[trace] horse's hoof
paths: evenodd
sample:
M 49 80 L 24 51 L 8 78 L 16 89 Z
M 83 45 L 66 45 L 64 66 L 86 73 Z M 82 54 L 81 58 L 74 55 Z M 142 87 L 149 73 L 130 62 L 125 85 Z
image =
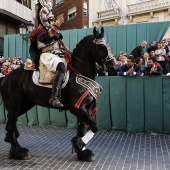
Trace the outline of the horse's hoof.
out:
M 94 155 L 92 151 L 88 149 L 84 149 L 86 150 L 79 151 L 77 154 L 77 156 L 79 160 L 89 162 L 94 161 Z
M 76 152 L 78 152 L 82 150 L 85 145 L 85 144 L 80 137 L 74 136 L 76 137 L 73 137 L 71 141 L 73 146 L 72 152 L 73 154 L 73 150 Z
M 9 152 L 9 157 L 10 159 L 25 160 L 31 159 L 31 156 L 28 149 L 24 148 L 16 148 L 12 147 Z

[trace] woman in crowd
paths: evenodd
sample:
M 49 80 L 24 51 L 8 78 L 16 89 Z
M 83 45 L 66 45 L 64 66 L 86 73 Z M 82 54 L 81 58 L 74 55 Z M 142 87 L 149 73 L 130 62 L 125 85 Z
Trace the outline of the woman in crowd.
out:
M 158 44 L 157 45 L 157 50 L 155 52 L 156 59 L 159 64 L 160 64 L 163 69 L 163 73 L 165 76 L 166 72 L 166 51 L 165 50 L 160 43 Z
M 135 61 L 135 62 L 139 67 L 140 65 L 141 71 L 141 76 L 145 75 L 144 74 L 145 69 L 145 65 L 143 65 L 143 59 L 141 57 L 137 57 Z

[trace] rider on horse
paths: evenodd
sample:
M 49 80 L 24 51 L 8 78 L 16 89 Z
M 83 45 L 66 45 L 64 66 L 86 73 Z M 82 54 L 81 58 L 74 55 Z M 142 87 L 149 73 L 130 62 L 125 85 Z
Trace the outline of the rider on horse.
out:
M 38 13 L 37 18 L 39 23 L 39 27 L 31 33 L 30 37 L 29 37 L 31 41 L 30 51 L 30 55 L 35 64 L 36 67 L 40 66 L 39 65 L 39 60 L 46 66 L 48 70 L 55 73 L 52 85 L 52 92 L 50 100 L 49 98 L 49 103 L 53 105 L 55 107 L 59 107 L 60 109 L 64 105 L 60 102 L 59 97 L 61 86 L 65 78 L 65 72 L 66 68 L 65 66 L 66 62 L 63 62 L 62 58 L 66 58 L 68 55 L 68 51 L 64 44 L 62 40 L 62 35 L 58 32 L 59 28 L 64 21 L 62 17 L 57 20 L 54 19 L 54 15 L 52 13 L 52 9 L 51 0 L 38 0 Z

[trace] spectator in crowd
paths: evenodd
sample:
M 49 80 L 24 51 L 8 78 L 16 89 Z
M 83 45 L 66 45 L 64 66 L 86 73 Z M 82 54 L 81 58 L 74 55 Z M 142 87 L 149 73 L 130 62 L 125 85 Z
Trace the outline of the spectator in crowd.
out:
M 10 65 L 7 69 L 6 74 L 5 72 L 5 76 L 9 76 L 7 75 L 12 71 L 12 67 Z
M 156 64 L 156 58 L 154 57 L 149 57 L 148 61 L 148 65 L 145 69 L 145 73 L 144 74 L 149 76 L 152 75 L 162 75 L 163 74 L 163 70 L 162 67 L 158 66 L 156 66 L 155 62 Z
M 161 41 L 162 47 L 163 48 L 165 49 L 166 53 L 166 55 L 169 53 L 168 42 L 166 38 Z
M 150 53 L 150 57 L 155 57 L 155 51 L 151 51 Z
M 25 64 L 24 63 L 21 59 L 21 58 L 20 54 L 14 62 L 15 65 L 17 62 L 18 61 L 20 61 L 21 64 Z
M 148 51 L 149 55 L 151 51 L 155 51 L 157 49 L 157 45 L 156 41 L 153 41 L 153 43 L 152 41 L 150 45 L 148 45 L 147 53 Z
M 166 52 L 165 60 L 166 64 L 166 72 L 164 72 L 165 75 L 168 71 L 168 67 L 167 69 L 169 59 L 168 55 L 169 51 L 168 42 L 166 38 L 161 41 L 162 48 L 164 48 Z
M 133 55 L 135 59 L 138 57 L 144 58 L 143 57 L 143 48 L 146 48 L 147 44 L 146 40 L 145 42 L 144 40 L 139 47 L 138 45 L 131 53 L 131 55 Z
M 17 61 L 16 64 L 16 68 L 18 68 L 22 66 L 23 64 L 19 61 Z
M 143 64 L 146 68 L 147 66 L 149 55 L 146 51 L 146 53 L 144 53 L 143 59 L 143 63 L 142 66 Z M 153 50 L 153 52 L 154 52 L 154 51 Z
M 135 62 L 139 67 L 140 65 L 141 72 L 141 76 L 143 76 L 144 75 L 145 67 L 143 64 L 143 59 L 139 57 L 137 57 L 135 61 Z
M 10 57 L 9 56 L 8 61 L 10 64 L 11 65 L 12 65 L 14 61 L 12 57 Z
M 126 55 L 128 54 L 121 51 L 118 57 L 117 58 L 117 63 L 116 64 L 117 66 L 117 70 L 118 74 L 122 65 L 126 64 L 127 60 L 127 59 Z
M 144 65 L 143 64 L 143 59 L 141 57 L 137 57 L 135 61 L 136 64 L 140 66 Z
M 2 68 L 2 64 L 7 60 L 2 56 L 0 56 L 0 68 Z
M 119 74 L 121 76 L 140 76 L 141 74 L 140 65 L 139 67 L 136 63 L 135 65 L 135 60 L 133 56 L 129 56 L 128 58 L 127 56 L 127 63 L 121 66 Z
M 156 59 L 155 52 L 153 51 L 150 52 L 150 57 L 155 57 Z M 157 61 L 157 59 L 155 63 L 156 66 L 160 66 L 161 68 L 161 66 Z M 147 68 L 147 65 L 146 66 Z
M 159 43 L 158 45 L 157 43 L 157 50 L 155 52 L 156 59 L 157 61 L 161 66 L 163 70 L 163 74 L 166 74 L 167 70 L 166 72 L 166 58 L 167 58 L 165 49 L 161 47 L 163 46 Z
M 4 62 L 2 65 L 1 73 L 4 75 L 5 75 L 8 69 L 9 65 L 7 62 Z
M 170 44 L 168 44 L 169 52 L 168 51 L 167 55 L 169 59 L 168 64 L 168 72 L 170 72 Z
M 13 57 L 13 64 L 17 64 L 15 62 L 17 59 L 17 57 Z

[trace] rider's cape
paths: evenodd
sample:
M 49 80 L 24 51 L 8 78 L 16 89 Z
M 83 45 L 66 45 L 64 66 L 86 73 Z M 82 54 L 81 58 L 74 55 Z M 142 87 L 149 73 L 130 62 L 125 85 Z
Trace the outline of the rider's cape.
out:
M 38 49 L 37 44 L 38 39 L 43 35 L 45 34 L 49 34 L 46 32 L 48 31 L 43 28 L 38 28 L 36 29 L 30 34 L 29 39 L 31 44 L 29 50 L 31 60 L 34 62 L 35 66 L 35 68 L 38 68 L 39 66 L 39 62 L 40 56 L 42 52 L 41 53 L 41 49 Z

